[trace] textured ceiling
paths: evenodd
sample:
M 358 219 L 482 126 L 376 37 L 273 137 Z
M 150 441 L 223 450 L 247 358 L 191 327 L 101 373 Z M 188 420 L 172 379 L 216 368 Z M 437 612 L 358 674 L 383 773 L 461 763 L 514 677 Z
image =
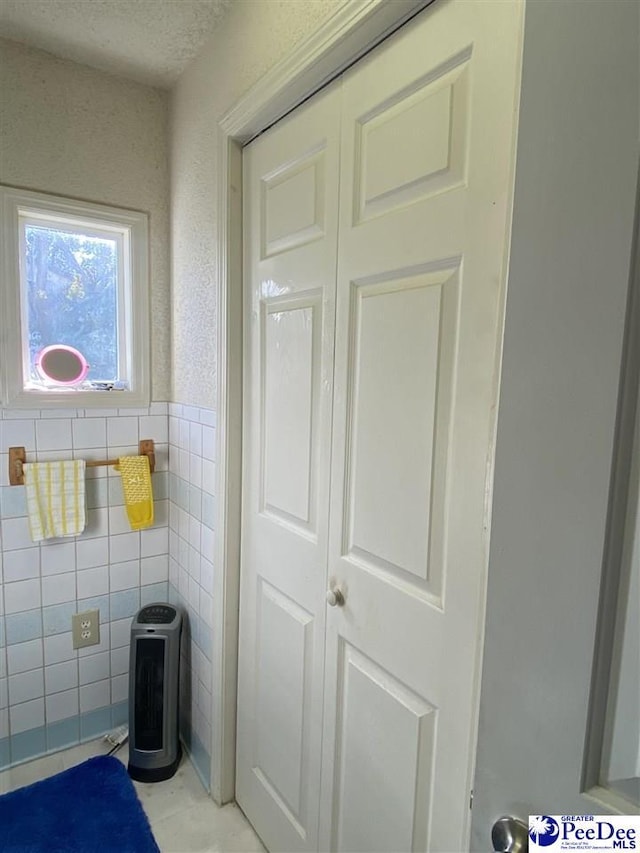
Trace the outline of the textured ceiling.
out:
M 231 0 L 0 0 L 0 36 L 47 51 L 55 55 L 136 80 L 145 84 L 167 88 L 171 86 L 198 51 L 222 16 Z

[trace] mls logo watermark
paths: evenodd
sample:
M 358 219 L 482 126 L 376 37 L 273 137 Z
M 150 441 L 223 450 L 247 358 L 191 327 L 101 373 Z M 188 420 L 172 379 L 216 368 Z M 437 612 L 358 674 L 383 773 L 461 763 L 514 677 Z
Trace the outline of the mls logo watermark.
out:
M 535 816 L 529 816 L 529 836 L 535 847 L 536 845 L 542 848 L 547 847 L 555 843 L 559 837 L 559 826 L 557 821 L 552 816 L 540 815 Z
M 529 850 L 552 852 L 569 850 L 591 851 L 614 850 L 640 850 L 640 816 L 564 815 L 529 815 Z

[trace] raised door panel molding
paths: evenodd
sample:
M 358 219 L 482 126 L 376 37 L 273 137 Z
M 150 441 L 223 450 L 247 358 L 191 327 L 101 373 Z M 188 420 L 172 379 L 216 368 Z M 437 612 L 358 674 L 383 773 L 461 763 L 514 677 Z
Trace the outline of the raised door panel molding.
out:
M 410 587 L 439 604 L 442 588 L 444 530 L 446 519 L 446 474 L 458 317 L 458 264 L 439 269 L 428 267 L 353 284 L 351 303 L 351 346 L 347 459 L 348 481 L 346 511 L 343 534 L 343 554 L 392 583 Z
M 256 719 L 253 772 L 272 798 L 277 800 L 281 809 L 302 839 L 306 839 L 306 822 L 305 781 L 303 775 L 304 752 L 307 747 L 307 732 L 313 616 L 285 595 L 263 580 L 259 582 L 257 609 L 258 639 L 257 685 L 255 715 Z
M 276 173 L 264 178 L 261 183 L 262 213 L 261 219 L 262 223 L 261 258 L 266 258 L 287 250 L 298 247 L 324 236 L 324 153 L 320 151 L 294 163 L 278 169 Z
M 341 681 L 339 693 L 340 717 L 336 747 L 336 783 L 333 802 L 333 851 L 365 851 L 385 853 L 391 850 L 427 850 L 428 820 L 437 712 L 434 706 L 399 682 L 394 676 L 349 644 L 341 642 Z
M 313 534 L 315 527 L 315 478 L 313 467 L 317 437 L 313 427 L 318 399 L 318 385 L 320 377 L 318 323 L 318 315 L 321 310 L 321 292 L 312 291 L 293 297 L 276 297 L 262 301 L 262 413 L 262 511 L 300 529 L 307 534 Z
M 469 82 L 468 67 L 471 51 L 466 50 L 432 71 L 410 88 L 371 110 L 356 123 L 355 224 L 461 185 L 465 180 Z

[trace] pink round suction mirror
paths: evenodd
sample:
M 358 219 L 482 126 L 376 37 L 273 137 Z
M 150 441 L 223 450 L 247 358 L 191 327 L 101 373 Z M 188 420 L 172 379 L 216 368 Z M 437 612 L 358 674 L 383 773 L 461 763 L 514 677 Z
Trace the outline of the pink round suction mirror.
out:
M 37 371 L 43 379 L 57 385 L 74 385 L 83 381 L 89 370 L 89 366 L 81 353 L 73 347 L 59 344 L 46 347 L 41 350 L 36 357 L 35 364 Z

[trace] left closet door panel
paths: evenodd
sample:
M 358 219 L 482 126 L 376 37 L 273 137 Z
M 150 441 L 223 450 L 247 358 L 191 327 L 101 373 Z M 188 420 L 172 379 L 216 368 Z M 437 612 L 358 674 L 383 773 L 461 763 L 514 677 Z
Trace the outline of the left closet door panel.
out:
M 340 94 L 339 81 L 244 149 L 245 268 L 243 502 L 240 658 L 238 708 L 237 799 L 269 849 L 303 851 L 317 849 L 321 743 L 331 424 L 335 312 Z

